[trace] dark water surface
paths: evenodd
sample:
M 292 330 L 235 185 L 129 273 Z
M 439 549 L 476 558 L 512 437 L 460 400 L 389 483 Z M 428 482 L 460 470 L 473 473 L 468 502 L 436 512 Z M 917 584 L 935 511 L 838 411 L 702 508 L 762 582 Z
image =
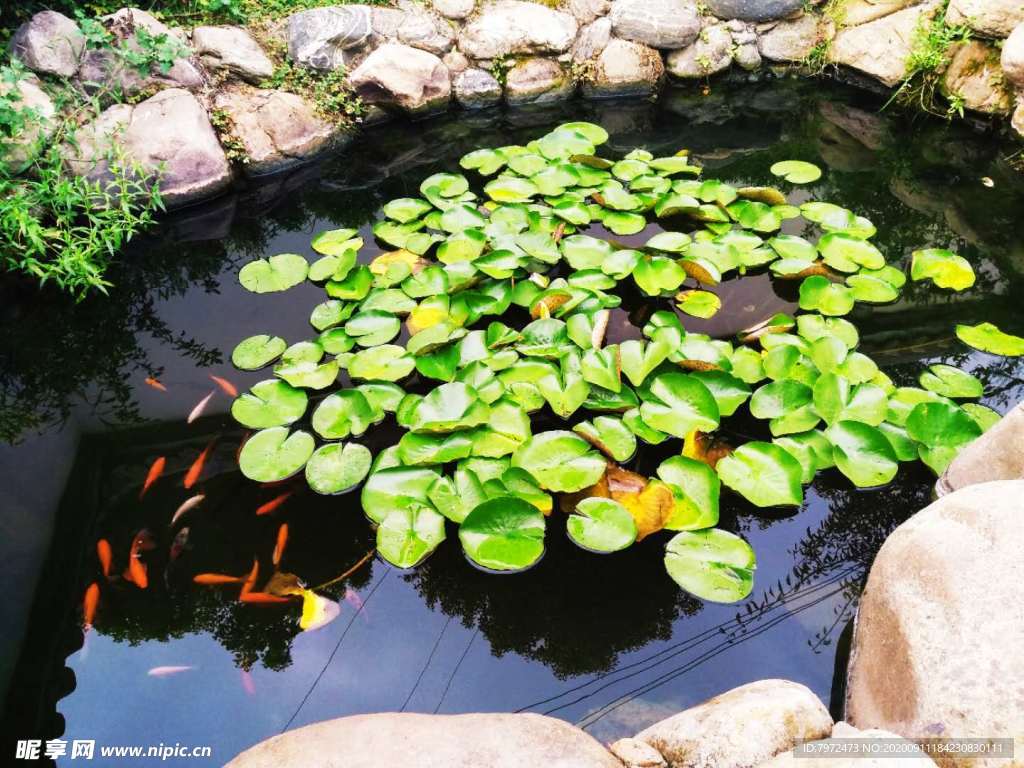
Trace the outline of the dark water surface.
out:
M 681 592 L 663 570 L 664 534 L 612 556 L 594 556 L 572 545 L 552 518 L 544 560 L 530 572 L 505 578 L 479 572 L 465 560 L 454 533 L 423 566 L 405 573 L 375 559 L 324 592 L 342 601 L 341 618 L 315 632 L 299 633 L 296 607 L 242 606 L 233 592 L 191 586 L 195 572 L 245 573 L 255 554 L 268 563 L 278 525 L 286 520 L 292 533 L 282 567 L 314 586 L 331 580 L 365 556 L 375 538 L 353 495 L 323 499 L 295 484 L 293 496 L 274 514 L 256 518 L 254 509 L 283 491 L 250 483 L 237 472 L 235 457 L 243 432 L 228 415 L 230 399 L 218 390 L 204 416 L 189 426 L 184 417 L 214 387 L 209 374 L 227 377 L 241 389 L 267 376 L 234 372 L 229 353 L 243 337 L 268 331 L 293 341 L 309 337 L 308 315 L 323 290 L 308 284 L 281 294 L 253 296 L 237 284 L 237 271 L 247 260 L 283 251 L 313 256 L 308 240 L 323 229 L 358 225 L 366 238 L 365 260 L 377 253 L 369 228 L 388 199 L 416 195 L 420 181 L 476 147 L 526 142 L 569 118 L 600 122 L 613 136 L 603 153 L 615 158 L 640 145 L 661 156 L 689 146 L 711 175 L 739 186 L 773 183 L 767 168 L 777 160 L 799 158 L 823 165 L 824 179 L 790 197 L 834 201 L 872 219 L 888 261 L 905 268 L 916 247 L 950 247 L 970 259 L 979 274 L 978 285 L 958 295 L 911 283 L 897 305 L 855 310 L 863 346 L 900 385 L 913 383 L 925 362 L 949 362 L 973 371 L 987 384 L 984 402 L 1003 413 L 1024 395 L 1024 364 L 970 351 L 952 337 L 953 323 L 991 320 L 1009 332 L 1024 333 L 1024 183 L 1009 167 L 998 139 L 945 124 L 876 113 L 878 103 L 837 86 L 777 82 L 714 89 L 709 96 L 670 90 L 658 103 L 578 103 L 540 111 L 451 116 L 413 125 L 379 126 L 336 158 L 175 217 L 134 247 L 114 274 L 112 294 L 76 305 L 9 287 L 0 304 L 0 435 L 13 445 L 0 446 L 0 553 L 7 596 L 0 610 L 0 686 L 6 685 L 5 738 L 95 739 L 98 745 L 210 745 L 214 758 L 189 765 L 221 765 L 242 749 L 283 730 L 331 717 L 377 711 L 457 712 L 530 710 L 578 722 L 603 741 L 625 735 L 725 689 L 757 679 L 782 676 L 809 685 L 825 702 L 842 700 L 836 657 L 871 560 L 890 529 L 929 502 L 934 479 L 922 465 L 904 465 L 896 482 L 881 490 L 857 491 L 835 471 L 819 474 L 802 509 L 782 515 L 755 510 L 733 494 L 723 495 L 721 526 L 747 537 L 758 556 L 755 590 L 746 604 L 706 604 Z M 135 533 L 150 530 L 157 546 L 149 555 L 150 587 L 105 586 L 94 629 L 84 639 L 79 626 L 82 589 L 98 576 L 94 546 L 101 536 L 111 541 L 119 573 Z M 793 306 L 791 289 L 758 276 L 721 287 L 726 309 L 708 325 L 687 319 L 688 328 L 726 334 Z M 196 490 L 207 499 L 189 518 L 191 548 L 169 563 L 169 516 Z M 648 475 L 677 442 L 644 451 L 629 466 Z M 140 503 L 139 486 L 156 456 L 167 457 L 167 471 Z M 186 492 L 181 481 L 198 453 L 213 444 L 197 488 Z M 375 451 L 395 441 L 396 432 L 383 426 L 363 440 Z M 147 673 L 164 665 L 190 668 L 165 678 Z M 164 393 L 143 384 L 151 374 L 167 385 Z

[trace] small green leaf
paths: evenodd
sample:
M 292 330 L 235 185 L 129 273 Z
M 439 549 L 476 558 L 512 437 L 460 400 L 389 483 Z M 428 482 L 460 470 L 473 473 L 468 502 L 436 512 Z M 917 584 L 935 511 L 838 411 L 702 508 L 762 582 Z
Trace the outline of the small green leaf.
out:
M 603 553 L 610 553 L 624 549 L 633 544 L 637 536 L 637 528 L 634 518 L 619 502 L 606 498 L 589 497 L 582 500 L 577 504 L 575 512 L 567 519 L 567 533 L 574 543 L 587 550 Z
M 753 550 L 747 542 L 734 534 L 718 529 L 709 529 L 703 531 L 681 532 L 671 539 L 666 547 L 665 566 L 669 574 L 681 588 L 701 599 L 722 603 L 737 602 L 747 597 L 753 589 L 753 572 L 756 567 L 756 560 Z

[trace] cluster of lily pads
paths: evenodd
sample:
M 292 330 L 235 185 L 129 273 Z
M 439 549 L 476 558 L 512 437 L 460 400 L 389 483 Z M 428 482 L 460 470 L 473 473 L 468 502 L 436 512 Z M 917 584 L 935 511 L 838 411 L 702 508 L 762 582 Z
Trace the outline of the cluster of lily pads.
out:
M 891 482 L 900 462 L 921 459 L 939 474 L 960 449 L 998 419 L 996 412 L 969 401 L 982 395 L 982 383 L 969 373 L 938 364 L 921 374 L 920 387 L 897 387 L 858 346 L 858 329 L 842 317 L 858 303 L 894 302 L 907 278 L 869 240 L 876 230 L 868 220 L 829 202 L 790 205 L 775 187 L 738 188 L 701 175 L 685 152 L 661 158 L 639 148 L 615 163 L 596 154 L 608 134 L 597 125 L 577 121 L 524 145 L 475 150 L 461 158 L 461 167 L 480 182 L 476 193 L 466 175 L 440 172 L 422 181 L 419 197 L 391 200 L 372 232 L 391 249 L 361 264 L 362 239 L 351 228 L 323 232 L 311 244 L 323 257 L 311 264 L 299 254 L 281 254 L 249 263 L 240 270 L 241 285 L 257 293 L 285 290 L 307 280 L 323 284 L 327 297 L 309 316 L 317 337 L 290 344 L 272 335 L 250 336 L 233 351 L 233 363 L 245 371 L 273 365 L 273 376 L 239 397 L 231 410 L 239 423 L 257 431 L 244 444 L 238 460 L 245 476 L 259 482 L 281 481 L 303 471 L 313 492 L 341 494 L 362 484 L 361 508 L 377 527 L 378 553 L 399 567 L 414 567 L 442 543 L 450 520 L 470 561 L 486 569 L 509 572 L 530 567 L 543 555 L 546 529 L 560 509 L 567 535 L 585 550 L 614 553 L 661 529 L 676 532 L 666 545 L 665 568 L 681 587 L 706 600 L 739 601 L 752 590 L 755 555 L 743 538 L 717 528 L 721 484 L 758 506 L 799 505 L 816 472 L 835 466 L 859 488 Z M 776 315 L 730 341 L 686 331 L 680 314 L 710 318 L 722 305 L 710 288 L 729 276 L 768 269 L 779 279 L 800 279 L 798 316 Z M 658 305 L 637 339 L 605 344 L 609 318 L 622 302 L 614 290 L 625 280 Z M 915 252 L 910 277 L 958 290 L 974 284 L 970 263 L 947 250 Z M 745 403 L 753 417 L 766 420 L 772 439 L 730 446 L 712 434 Z M 963 341 L 983 349 L 1019 354 L 1024 341 L 984 325 L 957 328 Z M 680 440 L 680 450 L 648 477 L 624 468 L 639 446 Z M 356 440 L 389 417 L 405 430 L 398 443 L 374 455 Z M 787 161 L 771 170 L 789 184 L 815 181 L 822 172 L 810 163 Z M 636 249 L 583 231 L 639 234 L 655 219 L 664 226 Z M 813 223 L 821 233 L 816 242 L 780 232 L 785 220 L 798 217 Z M 541 410 L 567 421 L 571 428 L 533 431 Z

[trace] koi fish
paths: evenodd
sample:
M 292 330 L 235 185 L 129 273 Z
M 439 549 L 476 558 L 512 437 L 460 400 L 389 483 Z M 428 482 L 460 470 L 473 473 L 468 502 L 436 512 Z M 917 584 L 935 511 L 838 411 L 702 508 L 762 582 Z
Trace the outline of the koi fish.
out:
M 242 584 L 245 582 L 245 577 L 233 576 L 228 574 L 208 573 L 203 573 L 193 576 L 193 582 L 201 585 L 212 586 Z
M 241 590 L 241 595 L 246 595 L 252 591 L 258 577 L 259 568 L 257 559 L 254 559 L 253 567 L 243 583 Z
M 190 424 L 200 417 L 215 393 L 216 390 L 212 390 L 209 394 L 199 401 L 190 413 L 187 419 L 187 423 Z
M 210 375 L 210 379 L 218 385 L 224 393 L 231 397 L 237 397 L 238 393 L 237 388 L 229 381 L 216 375 Z
M 369 621 L 369 617 L 367 613 L 364 609 L 364 603 L 358 593 L 350 588 L 347 588 L 343 599 L 353 607 L 357 613 L 362 615 L 365 621 Z
M 173 541 L 169 551 L 169 558 L 170 562 L 174 562 L 189 546 L 188 541 L 190 530 L 186 525 L 179 530 Z
M 250 592 L 242 592 L 239 598 L 241 602 L 251 604 L 262 604 L 266 605 L 273 604 L 282 604 L 290 602 L 290 598 L 273 595 L 265 592 Z
M 147 543 L 148 532 L 143 529 L 133 539 L 129 555 L 129 563 L 125 573 L 125 578 L 136 585 L 139 589 L 146 589 L 148 586 L 148 572 L 146 566 L 141 560 L 139 554 L 144 545 Z
M 84 629 L 87 633 L 92 626 L 100 595 L 99 585 L 94 581 L 88 587 L 85 592 L 83 602 L 83 621 Z
M 139 552 L 144 551 L 153 551 L 156 547 L 156 542 L 152 534 L 147 528 L 143 528 L 136 533 L 132 545 L 135 551 Z
M 205 499 L 205 495 L 201 494 L 198 494 L 191 497 L 182 503 L 173 515 L 169 524 L 172 528 L 178 520 L 189 511 L 197 506 Z
M 143 381 L 151 387 L 159 391 L 166 392 L 167 388 L 160 382 L 156 379 L 152 377 L 148 377 Z
M 160 455 L 153 463 L 149 469 L 139 496 L 140 500 L 162 474 L 166 466 L 166 458 Z
M 211 441 L 203 450 L 190 467 L 183 481 L 183 485 L 186 489 L 190 489 L 198 480 L 202 473 L 206 461 L 214 445 L 215 441 Z
M 109 578 L 112 561 L 112 550 L 109 542 L 105 539 L 99 539 L 96 545 L 97 554 L 101 567 L 102 574 L 105 578 Z
M 190 665 L 188 666 L 181 665 L 179 666 L 160 666 L 154 667 L 147 671 L 147 675 L 153 677 L 166 677 L 195 669 L 195 667 Z
M 272 562 L 275 566 L 279 564 L 283 556 L 288 537 L 288 526 L 286 522 L 279 527 L 276 543 L 272 557 Z
M 251 696 L 256 694 L 256 689 L 253 677 L 249 671 L 244 669 L 240 671 L 242 686 L 246 693 Z
M 292 495 L 292 491 L 288 491 L 274 498 L 257 508 L 256 513 L 257 516 L 270 514 L 284 504 L 285 501 Z

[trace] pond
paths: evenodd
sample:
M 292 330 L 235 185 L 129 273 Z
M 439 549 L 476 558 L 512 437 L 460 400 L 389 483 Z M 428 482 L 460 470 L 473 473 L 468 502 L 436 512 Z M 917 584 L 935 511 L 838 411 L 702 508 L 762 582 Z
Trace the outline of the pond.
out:
M 895 481 L 878 489 L 859 490 L 835 469 L 818 473 L 799 509 L 765 510 L 723 492 L 719 527 L 746 538 L 758 557 L 752 594 L 735 605 L 706 602 L 683 591 L 664 573 L 664 533 L 607 557 L 584 552 L 549 521 L 544 557 L 526 573 L 498 576 L 469 563 L 453 533 L 423 565 L 403 571 L 372 555 L 376 536 L 361 511 L 358 494 L 319 497 L 301 483 L 269 488 L 240 475 L 237 457 L 246 431 L 231 418 L 229 397 L 213 375 L 243 391 L 268 375 L 232 367 L 231 350 L 246 336 L 271 332 L 292 341 L 309 337 L 309 313 L 324 291 L 311 283 L 256 297 L 239 285 L 239 268 L 253 259 L 286 252 L 316 258 L 309 241 L 322 230 L 355 227 L 365 240 L 362 262 L 388 249 L 370 231 L 389 199 L 418 196 L 420 181 L 435 172 L 459 172 L 458 159 L 475 148 L 528 142 L 567 120 L 589 120 L 610 132 L 601 154 L 616 160 L 638 146 L 664 157 L 687 147 L 709 175 L 739 187 L 777 184 L 769 169 L 777 160 L 802 159 L 821 166 L 823 178 L 791 192 L 789 203 L 825 199 L 869 218 L 878 229 L 873 241 L 893 265 L 907 269 L 914 249 L 948 247 L 974 264 L 978 282 L 965 292 L 938 291 L 930 282 L 908 283 L 898 303 L 853 310 L 862 345 L 897 385 L 914 385 L 927 364 L 947 363 L 971 372 L 985 384 L 983 403 L 1002 414 L 1024 396 L 1024 363 L 968 349 L 953 336 L 953 324 L 991 322 L 1010 333 L 1024 333 L 1024 240 L 1020 227 L 1024 187 L 995 138 L 959 126 L 879 112 L 875 98 L 837 85 L 777 81 L 715 86 L 709 93 L 670 90 L 656 102 L 577 103 L 536 110 L 453 115 L 415 124 L 378 126 L 335 157 L 171 218 L 131 248 L 115 272 L 110 296 L 74 303 L 5 291 L 0 373 L 5 568 L 9 571 L 0 681 L 7 680 L 4 732 L 10 738 L 94 739 L 100 745 L 210 745 L 216 766 L 261 739 L 318 720 L 364 712 L 533 711 L 575 721 L 602 741 L 618 738 L 736 685 L 773 676 L 805 683 L 839 713 L 849 625 L 869 565 L 888 532 L 931 499 L 935 475 L 920 462 L 903 464 Z M 256 556 L 269 562 L 282 521 L 288 523 L 287 568 L 340 604 L 340 617 L 314 632 L 300 631 L 297 606 L 242 604 L 234 591 L 194 585 L 195 573 L 245 574 Z M 716 288 L 724 308 L 709 321 L 684 317 L 687 330 L 724 338 L 797 305 L 796 285 L 761 275 L 728 279 Z M 136 589 L 124 579 L 104 590 L 92 631 L 81 632 L 82 591 L 97 577 L 96 541 L 110 541 L 118 576 L 133 545 L 147 551 L 149 588 Z M 610 325 L 609 340 L 638 338 L 653 302 L 629 295 Z M 642 450 L 627 466 L 647 476 L 679 447 L 679 440 Z M 400 433 L 390 418 L 361 439 L 375 453 L 394 443 Z M 188 516 L 188 540 L 167 525 L 176 509 L 198 492 L 205 498 Z M 141 497 L 139 489 L 158 456 L 166 459 L 160 477 Z M 759 427 L 741 415 L 737 431 L 748 440 Z M 620 239 L 641 246 L 655 229 Z M 212 393 L 206 407 L 189 422 L 196 405 Z

